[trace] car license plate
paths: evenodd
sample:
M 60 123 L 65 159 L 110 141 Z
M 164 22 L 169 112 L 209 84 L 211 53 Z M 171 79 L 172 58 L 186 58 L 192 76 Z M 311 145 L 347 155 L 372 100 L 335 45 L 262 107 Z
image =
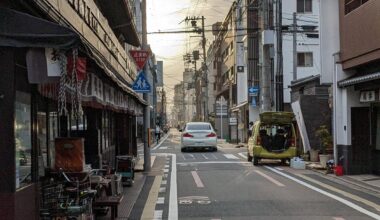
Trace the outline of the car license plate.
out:
M 196 142 L 195 144 L 198 146 L 203 145 L 203 142 Z

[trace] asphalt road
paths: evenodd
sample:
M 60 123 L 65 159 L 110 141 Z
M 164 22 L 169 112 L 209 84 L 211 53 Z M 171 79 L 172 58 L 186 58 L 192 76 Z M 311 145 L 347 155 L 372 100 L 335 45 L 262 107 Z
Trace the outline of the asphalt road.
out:
M 357 220 L 364 219 L 380 219 L 380 195 L 373 193 L 368 193 L 335 184 L 311 171 L 304 171 L 294 170 L 286 166 L 282 166 L 276 161 L 265 161 L 259 166 L 255 167 L 250 163 L 246 161 L 246 148 L 232 148 L 218 147 L 218 152 L 180 152 L 180 134 L 172 129 L 169 137 L 152 151 L 154 161 L 152 173 L 148 178 L 136 206 L 137 208 L 132 211 L 131 219 L 214 219 L 272 219 L 321 219 L 338 220 L 353 219 Z

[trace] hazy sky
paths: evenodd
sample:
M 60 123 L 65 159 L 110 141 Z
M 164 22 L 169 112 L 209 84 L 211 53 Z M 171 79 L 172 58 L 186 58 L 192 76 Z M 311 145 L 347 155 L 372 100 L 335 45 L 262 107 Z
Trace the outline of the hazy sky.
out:
M 147 10 L 148 32 L 167 31 L 172 31 L 183 30 L 191 26 L 183 21 L 186 16 L 205 16 L 205 29 L 211 29 L 211 25 L 218 21 L 223 21 L 229 10 L 232 4 L 233 0 L 147 0 Z M 201 36 L 196 34 L 148 34 L 148 42 L 156 56 L 156 60 L 164 60 L 164 83 L 168 96 L 168 100 L 169 106 L 173 101 L 173 91 L 174 85 L 178 83 L 182 80 L 182 76 L 184 69 L 183 55 L 196 49 L 201 50 L 200 39 L 202 38 L 189 36 Z M 207 46 L 211 43 L 213 38 L 211 34 L 208 34 Z M 199 26 L 202 24 L 199 21 Z

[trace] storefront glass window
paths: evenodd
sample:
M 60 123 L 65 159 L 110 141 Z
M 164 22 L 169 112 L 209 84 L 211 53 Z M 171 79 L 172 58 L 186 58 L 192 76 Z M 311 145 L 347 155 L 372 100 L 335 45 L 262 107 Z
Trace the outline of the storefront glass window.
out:
M 31 137 L 31 99 L 30 94 L 25 93 L 17 91 L 16 93 L 15 110 L 15 127 L 14 125 L 15 133 L 15 144 L 16 156 L 15 160 L 16 164 L 16 172 L 15 170 L 16 178 L 16 189 L 23 187 L 31 183 L 32 162 L 31 157 L 32 148 Z
M 380 150 L 380 109 L 378 106 L 376 113 L 376 139 L 375 138 L 376 142 L 376 146 L 375 149 L 378 150 Z
M 55 164 L 55 143 L 54 141 L 57 136 L 58 138 L 58 113 L 56 112 L 49 112 L 49 145 L 50 153 L 49 151 L 50 164 L 50 168 L 54 168 Z

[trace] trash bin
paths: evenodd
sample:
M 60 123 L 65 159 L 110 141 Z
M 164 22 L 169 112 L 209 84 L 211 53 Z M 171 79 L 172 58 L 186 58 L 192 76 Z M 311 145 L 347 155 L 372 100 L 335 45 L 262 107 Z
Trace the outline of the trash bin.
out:
M 343 174 L 343 166 L 339 165 L 337 165 L 334 170 L 336 176 L 343 176 L 344 172 Z

